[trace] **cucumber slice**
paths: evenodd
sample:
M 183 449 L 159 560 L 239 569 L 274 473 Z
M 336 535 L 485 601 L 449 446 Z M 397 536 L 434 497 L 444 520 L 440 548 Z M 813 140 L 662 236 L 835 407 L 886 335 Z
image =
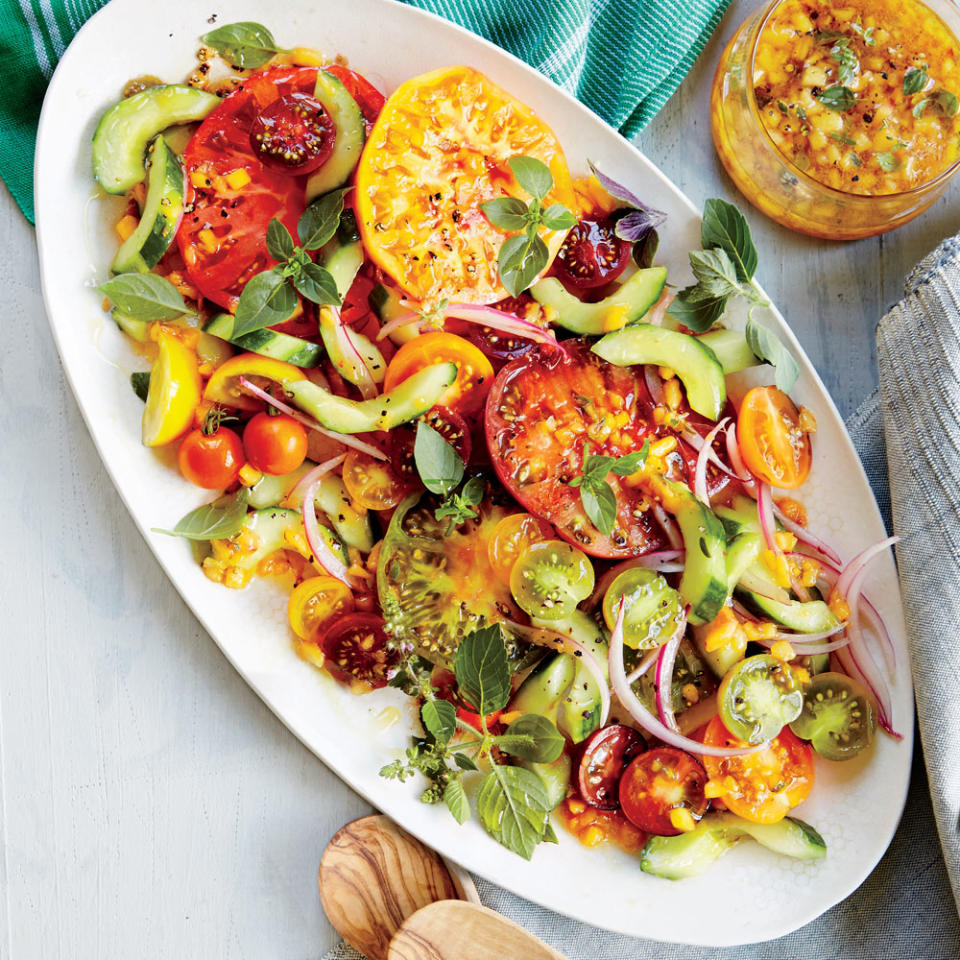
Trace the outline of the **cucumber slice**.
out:
M 362 334 L 351 331 L 350 336 L 356 348 L 356 352 L 345 353 L 341 346 L 337 331 L 339 317 L 329 307 L 321 307 L 319 313 L 319 330 L 328 355 L 335 368 L 345 380 L 356 385 L 362 383 L 367 373 L 377 385 L 382 383 L 385 378 L 387 364 L 378 347 Z
M 825 858 L 827 849 L 826 843 L 818 831 L 808 824 L 796 818 L 787 817 L 775 823 L 763 824 L 752 822 L 730 813 L 717 812 L 704 819 L 709 819 L 729 834 L 736 833 L 750 837 L 768 849 L 780 854 L 798 859 L 812 860 Z
M 148 273 L 165 254 L 173 239 L 183 210 L 184 180 L 183 168 L 162 135 L 158 135 L 149 145 L 147 160 L 148 167 L 146 196 L 139 225 L 121 246 L 115 257 L 111 268 L 114 273 L 137 272 Z
M 333 277 L 341 300 L 345 298 L 364 260 L 364 255 L 361 242 L 357 241 L 344 244 L 335 238 L 325 245 L 321 251 L 319 261 Z
M 186 85 L 161 85 L 150 88 L 118 102 L 103 115 L 93 135 L 93 166 L 95 179 L 107 193 L 122 194 L 145 178 L 144 155 L 149 141 L 166 128 L 174 125 L 204 119 L 221 101 L 214 94 Z
M 827 604 L 821 600 L 814 600 L 806 602 L 792 601 L 785 603 L 748 591 L 738 591 L 748 600 L 750 605 L 786 628 L 803 633 L 819 633 L 837 629 L 839 623 Z
M 221 313 L 214 316 L 204 328 L 206 333 L 232 343 L 246 351 L 253 352 L 300 367 L 316 367 L 323 353 L 323 348 L 316 344 L 298 337 L 265 328 L 234 338 L 232 335 L 236 318 L 230 313 Z
M 728 543 L 726 564 L 729 590 L 733 590 L 745 572 L 756 564 L 766 545 L 763 539 L 759 534 L 751 533 L 744 533 Z
M 314 96 L 324 107 L 333 121 L 336 129 L 336 137 L 332 153 L 323 164 L 307 181 L 306 194 L 307 202 L 346 183 L 358 162 L 366 136 L 366 127 L 360 108 L 340 80 L 321 68 L 318 73 Z
M 553 809 L 557 806 L 566 798 L 570 779 L 572 763 L 570 756 L 564 751 L 556 760 L 550 763 L 538 763 L 522 759 L 518 761 L 519 765 L 529 770 L 539 778 L 545 789 L 549 806 Z
M 337 396 L 308 380 L 287 381 L 283 388 L 293 399 L 294 403 L 328 429 L 344 433 L 360 433 L 391 429 L 416 418 L 431 408 L 456 379 L 457 367 L 452 363 L 438 363 L 422 369 L 390 391 L 370 400 L 356 401 Z
M 401 314 L 412 312 L 410 306 L 401 303 L 401 295 L 399 291 L 379 283 L 370 294 L 370 303 L 378 317 L 384 325 Z M 416 325 L 411 324 L 396 328 L 393 332 L 389 334 L 389 338 L 394 344 L 399 346 L 410 341 L 420 334 Z
M 695 337 L 649 324 L 637 324 L 607 335 L 592 347 L 593 352 L 618 367 L 639 364 L 654 364 L 671 368 L 683 382 L 690 408 L 713 421 L 719 419 L 726 401 L 726 389 L 723 368 L 711 349 Z
M 761 364 L 748 346 L 745 335 L 740 331 L 725 329 L 718 329 L 697 337 L 698 341 L 707 346 L 711 349 L 722 366 L 724 374 L 729 374 Z
M 750 498 L 737 494 L 729 506 L 719 505 L 713 508 L 715 513 L 723 524 L 729 542 L 736 537 L 744 533 L 757 534 L 761 532 L 756 502 Z
M 529 291 L 534 298 L 546 308 L 552 309 L 556 315 L 555 322 L 567 329 L 578 334 L 599 336 L 621 328 L 640 319 L 659 298 L 666 282 L 667 270 L 663 267 L 652 267 L 637 271 L 611 295 L 596 303 L 584 303 L 568 292 L 556 278 L 546 278 L 535 283 Z

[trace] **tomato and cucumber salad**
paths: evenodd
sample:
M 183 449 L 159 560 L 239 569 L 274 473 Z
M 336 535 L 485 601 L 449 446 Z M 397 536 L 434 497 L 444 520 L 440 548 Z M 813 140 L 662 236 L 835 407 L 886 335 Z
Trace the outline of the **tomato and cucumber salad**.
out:
M 117 323 L 153 365 L 133 382 L 144 402 L 142 442 L 172 450 L 183 479 L 216 495 L 170 530 L 198 544 L 203 574 L 230 590 L 268 576 L 285 592 L 292 647 L 328 678 L 317 697 L 399 688 L 411 696 L 419 716 L 412 748 L 383 768 L 384 777 L 427 779 L 423 800 L 447 803 L 461 821 L 473 808 L 491 836 L 526 858 L 552 834 L 552 810 L 585 844 L 620 843 L 639 853 L 644 871 L 673 878 L 706 869 L 723 848 L 701 836 L 749 836 L 797 857 L 823 856 L 823 838 L 791 815 L 813 790 L 817 763 L 843 761 L 869 750 L 878 726 L 893 735 L 889 691 L 871 660 L 886 631 L 862 589 L 872 551 L 843 565 L 830 546 L 806 530 L 799 496 L 812 468 L 817 419 L 793 396 L 786 347 L 774 371 L 722 312 L 698 310 L 696 287 L 672 294 L 665 268 L 649 262 L 659 238 L 637 232 L 639 200 L 601 173 L 575 177 L 546 121 L 472 67 L 447 67 L 383 92 L 361 73 L 300 47 L 243 70 L 225 61 L 199 87 L 173 84 L 149 88 L 111 107 L 94 136 L 95 176 L 107 192 L 129 192 L 111 279 L 102 284 Z M 756 262 L 748 226 L 734 206 L 710 200 L 705 227 L 713 257 Z M 752 366 L 778 383 L 744 389 L 735 374 Z M 520 817 L 511 830 L 488 811 L 508 808 Z M 212 42 L 205 63 L 237 53 Z

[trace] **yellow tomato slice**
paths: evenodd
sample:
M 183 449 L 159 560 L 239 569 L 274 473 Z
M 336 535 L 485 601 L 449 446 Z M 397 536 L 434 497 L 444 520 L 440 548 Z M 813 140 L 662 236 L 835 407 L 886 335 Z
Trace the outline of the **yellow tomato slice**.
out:
M 482 202 L 507 195 L 530 201 L 514 178 L 507 161 L 518 154 L 534 157 L 549 165 L 555 185 L 543 204 L 559 203 L 576 211 L 576 201 L 567 164 L 556 136 L 536 114 L 476 70 L 457 65 L 412 78 L 400 86 L 387 101 L 364 147 L 356 175 L 356 213 L 365 248 L 374 261 L 412 297 L 431 305 L 445 298 L 453 302 L 492 303 L 506 296 L 496 270 L 497 253 L 508 234 L 491 226 L 479 207 Z M 543 231 L 552 260 L 563 241 L 566 231 Z
M 551 539 L 554 535 L 552 528 L 546 522 L 527 513 L 517 513 L 505 517 L 497 524 L 488 543 L 488 558 L 492 569 L 501 583 L 509 586 L 513 567 L 520 554 L 533 543 Z
M 253 353 L 245 353 L 234 357 L 219 366 L 210 377 L 203 394 L 204 401 L 217 402 L 234 408 L 246 410 L 257 410 L 262 408 L 262 402 L 244 391 L 239 383 L 239 378 L 244 377 L 263 389 L 271 382 L 281 382 L 305 379 L 304 371 L 290 364 Z
M 174 440 L 193 425 L 194 413 L 201 400 L 201 381 L 196 354 L 176 336 L 162 332 L 157 335 L 158 351 L 157 358 L 151 371 L 149 387 L 142 420 L 142 443 L 150 447 L 161 446 Z
M 447 407 L 464 415 L 474 414 L 481 410 L 494 378 L 494 372 L 491 363 L 479 349 L 464 338 L 445 332 L 423 334 L 403 345 L 390 361 L 383 384 L 385 393 L 424 368 L 443 362 L 453 362 L 457 367 L 457 379 L 438 399 L 437 405 Z
M 334 618 L 352 612 L 354 608 L 353 594 L 347 586 L 335 578 L 328 576 L 314 576 L 303 581 L 292 591 L 288 604 L 288 615 L 292 629 L 299 638 L 306 640 L 314 638 L 321 627 Z

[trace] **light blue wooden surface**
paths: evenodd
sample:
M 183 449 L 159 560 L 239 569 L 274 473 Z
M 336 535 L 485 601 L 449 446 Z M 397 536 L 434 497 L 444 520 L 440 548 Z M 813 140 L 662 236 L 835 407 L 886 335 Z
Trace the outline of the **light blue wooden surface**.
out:
M 177 596 L 135 530 L 100 463 L 63 377 L 44 314 L 32 231 L 0 187 L 4 346 L 0 352 L 0 531 L 0 960 L 60 958 L 319 958 L 334 939 L 319 907 L 315 879 L 320 852 L 335 829 L 369 808 L 296 741 L 238 677 Z M 944 236 L 960 229 L 960 182 L 930 213 L 894 234 L 843 246 L 794 236 L 754 214 L 750 217 L 762 256 L 758 277 L 795 329 L 845 416 L 851 413 L 874 385 L 873 328 L 887 305 L 898 298 L 906 270 Z M 719 33 L 679 92 L 640 140 L 643 149 L 699 204 L 710 195 L 738 199 L 716 162 L 709 135 L 707 91 L 719 50 L 750 5 L 735 2 Z M 895 841 L 896 862 L 909 866 L 910 837 Z

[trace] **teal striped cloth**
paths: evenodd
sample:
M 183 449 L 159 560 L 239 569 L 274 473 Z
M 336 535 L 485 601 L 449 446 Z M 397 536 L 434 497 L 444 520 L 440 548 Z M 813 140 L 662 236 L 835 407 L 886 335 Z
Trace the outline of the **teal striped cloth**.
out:
M 719 22 L 730 0 L 554 0 L 549 5 L 540 0 L 405 0 L 412 5 L 443 16 L 488 39 L 532 65 L 627 136 L 633 136 L 645 126 L 679 85 Z M 0 0 L 0 55 L 4 64 L 4 89 L 0 101 L 0 174 L 26 217 L 33 223 L 32 169 L 36 129 L 45 88 L 61 55 L 82 23 L 103 5 L 103 0 Z

